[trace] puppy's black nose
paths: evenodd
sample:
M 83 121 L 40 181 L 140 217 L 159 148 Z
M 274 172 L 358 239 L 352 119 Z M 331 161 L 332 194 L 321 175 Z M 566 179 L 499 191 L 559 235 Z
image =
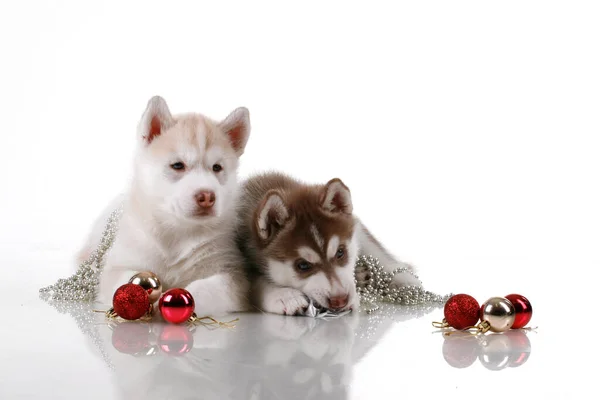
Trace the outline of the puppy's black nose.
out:
M 332 309 L 341 309 L 345 307 L 348 303 L 349 297 L 348 295 L 342 295 L 340 296 L 334 296 L 330 298 L 329 299 L 329 308 Z
M 211 208 L 214 204 L 216 199 L 215 193 L 211 191 L 201 191 L 197 193 L 196 192 L 195 198 L 197 205 L 202 208 L 205 209 Z

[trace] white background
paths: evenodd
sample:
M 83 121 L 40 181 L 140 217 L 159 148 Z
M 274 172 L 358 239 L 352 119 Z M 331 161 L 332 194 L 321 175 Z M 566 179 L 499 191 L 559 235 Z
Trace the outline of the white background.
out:
M 278 169 L 314 183 L 339 177 L 351 188 L 356 212 L 392 251 L 418 267 L 426 286 L 440 292 L 466 292 L 483 297 L 514 292 L 528 293 L 543 286 L 551 293 L 575 295 L 581 285 L 592 284 L 599 264 L 600 222 L 600 17 L 597 2 L 518 1 L 326 2 L 142 2 L 23 1 L 2 3 L 0 14 L 1 216 L 2 286 L 10 292 L 26 285 L 32 292 L 72 270 L 72 256 L 100 209 L 125 186 L 130 176 L 135 127 L 148 99 L 157 93 L 165 98 L 173 113 L 197 111 L 219 120 L 240 105 L 251 111 L 252 133 L 240 170 L 241 178 L 256 170 Z M 47 257 L 37 266 L 28 261 L 32 251 Z M 506 280 L 507 268 L 515 275 Z

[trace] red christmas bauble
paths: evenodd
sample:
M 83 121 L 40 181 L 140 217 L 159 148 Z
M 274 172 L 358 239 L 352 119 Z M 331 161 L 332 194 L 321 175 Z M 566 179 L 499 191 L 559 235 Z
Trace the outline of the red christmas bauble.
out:
M 171 323 L 178 324 L 187 321 L 193 313 L 195 308 L 195 303 L 193 297 L 187 290 L 180 288 L 174 288 L 165 292 L 159 300 L 159 309 L 164 319 Z
M 453 328 L 461 330 L 476 325 L 479 320 L 480 312 L 480 308 L 476 299 L 469 295 L 465 294 L 458 294 L 449 298 L 444 307 L 444 317 L 447 323 Z
M 163 352 L 174 356 L 182 355 L 190 351 L 193 347 L 193 335 L 185 326 L 177 325 L 164 325 L 158 340 L 158 345 Z
M 527 298 L 521 295 L 517 294 L 510 294 L 504 297 L 509 300 L 513 305 L 515 309 L 515 320 L 510 329 L 519 329 L 524 327 L 528 324 L 532 317 L 532 312 L 533 312 L 531 304 Z
M 119 287 L 115 292 L 113 296 L 113 308 L 116 314 L 120 317 L 127 320 L 136 320 L 145 315 L 148 311 L 150 306 L 148 294 L 141 286 L 132 283 L 128 283 Z

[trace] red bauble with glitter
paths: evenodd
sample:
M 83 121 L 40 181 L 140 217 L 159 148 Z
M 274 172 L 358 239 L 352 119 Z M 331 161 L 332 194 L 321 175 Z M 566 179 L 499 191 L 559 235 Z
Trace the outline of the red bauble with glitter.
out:
M 142 317 L 149 311 L 150 305 L 148 294 L 141 286 L 132 283 L 128 283 L 119 287 L 115 292 L 113 296 L 113 308 L 115 313 L 120 317 L 127 320 L 136 320 Z
M 165 292 L 161 297 L 159 301 L 159 309 L 164 319 L 171 323 L 178 324 L 187 321 L 193 313 L 195 308 L 195 303 L 193 297 L 187 290 L 180 288 L 174 288 Z
M 510 301 L 513 305 L 515 309 L 515 320 L 510 329 L 519 329 L 524 327 L 528 324 L 532 317 L 532 312 L 533 312 L 531 304 L 527 298 L 521 295 L 517 294 L 510 294 L 504 297 Z
M 459 330 L 474 326 L 478 323 L 480 314 L 480 306 L 475 298 L 466 294 L 458 294 L 449 298 L 444 307 L 444 314 L 445 322 L 451 327 Z

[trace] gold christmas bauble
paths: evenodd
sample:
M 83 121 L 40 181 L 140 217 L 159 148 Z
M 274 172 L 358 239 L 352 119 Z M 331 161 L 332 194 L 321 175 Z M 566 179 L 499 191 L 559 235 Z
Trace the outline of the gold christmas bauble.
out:
M 481 313 L 480 317 L 482 321 L 487 321 L 490 327 L 489 329 L 494 332 L 503 332 L 509 330 L 515 321 L 516 313 L 513 304 L 505 298 L 501 297 L 492 297 L 483 304 L 481 308 Z
M 147 291 L 149 298 L 151 304 L 157 301 L 160 297 L 162 293 L 162 285 L 157 275 L 149 271 L 146 271 L 135 274 L 128 282 L 134 284 L 139 285 Z

